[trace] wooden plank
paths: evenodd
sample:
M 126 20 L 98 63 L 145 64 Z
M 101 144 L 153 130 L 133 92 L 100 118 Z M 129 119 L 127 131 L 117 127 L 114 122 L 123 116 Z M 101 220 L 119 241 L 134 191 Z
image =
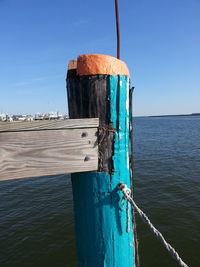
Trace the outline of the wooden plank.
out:
M 93 171 L 98 169 L 98 158 L 97 135 L 97 128 L 73 129 L 45 130 L 36 131 L 34 127 L 34 131 L 25 131 L 11 132 L 0 132 L 0 181 L 5 180 L 29 177 L 36 177 L 66 173 L 89 171 Z
M 0 132 L 16 131 L 20 131 L 41 130 L 59 129 L 63 129 L 90 128 L 97 128 L 99 125 L 99 119 L 97 118 L 93 118 L 89 119 L 73 119 L 62 120 L 52 121 L 50 120 L 46 121 L 42 121 L 22 122 L 0 122 Z

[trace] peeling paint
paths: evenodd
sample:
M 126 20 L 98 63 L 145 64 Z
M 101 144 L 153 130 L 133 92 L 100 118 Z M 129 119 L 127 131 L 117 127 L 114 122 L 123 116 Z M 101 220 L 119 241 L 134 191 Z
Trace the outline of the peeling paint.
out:
M 127 152 L 127 169 L 129 169 L 129 152 Z
M 128 116 L 129 114 L 129 89 L 130 91 L 129 82 L 129 78 L 126 84 L 126 95 L 127 93 L 126 100 L 126 110 Z
M 122 134 L 119 134 L 119 139 L 122 139 Z

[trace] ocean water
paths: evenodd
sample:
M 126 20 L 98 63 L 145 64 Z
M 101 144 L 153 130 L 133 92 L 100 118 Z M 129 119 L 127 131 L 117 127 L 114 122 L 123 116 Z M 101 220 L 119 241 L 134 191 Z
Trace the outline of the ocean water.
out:
M 147 214 L 158 229 L 162 232 L 165 237 L 176 249 L 189 266 L 200 267 L 200 116 L 182 117 L 134 118 L 134 125 L 134 198 L 141 209 Z M 70 178 L 68 174 L 59 176 L 27 179 L 0 182 L 0 267 L 9 266 L 27 267 L 32 266 L 59 266 L 76 267 L 76 255 L 72 196 Z M 178 266 L 144 224 L 137 215 L 137 229 L 139 244 L 140 267 L 169 267 Z
M 74 225 L 72 199 L 72 194 L 71 190 L 70 177 L 66 175 L 27 179 L 0 182 L 0 267 L 8 266 L 9 267 L 15 266 L 24 267 L 35 266 L 33 267 L 65 266 L 70 267 L 75 266 L 76 258 Z
M 134 122 L 134 180 L 135 186 L 134 197 L 139 206 L 142 208 L 156 226 L 163 234 L 167 241 L 174 247 L 189 266 L 200 267 L 200 116 L 186 116 L 184 117 L 168 117 L 146 118 L 136 118 Z M 141 266 L 148 267 L 159 266 L 166 267 L 179 266 L 168 254 L 159 242 L 145 226 L 141 220 L 137 219 L 137 226 L 139 242 L 139 253 Z

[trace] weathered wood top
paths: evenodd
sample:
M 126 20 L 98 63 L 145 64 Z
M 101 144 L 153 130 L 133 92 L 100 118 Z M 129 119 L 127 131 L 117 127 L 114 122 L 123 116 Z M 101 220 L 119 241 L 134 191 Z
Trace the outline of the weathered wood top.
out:
M 59 174 L 89 171 L 94 171 L 98 169 L 98 144 L 97 139 L 98 123 L 98 119 L 78 119 L 70 120 L 57 121 L 10 123 L 0 123 L 0 181 L 5 180 L 16 179 L 28 177 L 36 177 Z
M 89 119 L 80 119 L 52 120 L 47 120 L 27 122 L 0 122 L 0 132 L 14 132 L 18 131 L 45 130 L 50 130 L 57 129 L 55 130 L 62 129 L 70 129 L 93 128 L 97 128 L 99 125 L 99 119 L 97 118 L 93 118 Z

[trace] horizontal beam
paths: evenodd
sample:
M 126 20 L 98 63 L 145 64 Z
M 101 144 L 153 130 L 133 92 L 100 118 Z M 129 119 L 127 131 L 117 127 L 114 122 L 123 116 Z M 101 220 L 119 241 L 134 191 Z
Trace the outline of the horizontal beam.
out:
M 55 175 L 59 174 L 89 171 L 96 171 L 98 168 L 98 162 L 97 125 L 98 119 L 78 119 L 74 120 L 69 120 L 58 122 L 51 122 L 47 123 L 38 122 L 37 128 L 35 123 L 9 123 L 10 128 L 5 126 L 9 124 L 5 122 L 3 127 L 1 122 L 0 124 L 0 181 L 13 179 L 17 179 L 29 177 L 37 177 Z M 84 127 L 88 125 L 91 127 Z
M 68 129 L 93 128 L 97 128 L 99 125 L 99 119 L 97 118 L 93 118 L 89 119 L 78 119 L 56 120 L 44 120 L 40 121 L 22 122 L 19 121 L 7 123 L 8 122 L 0 122 L 0 132 L 21 131 L 41 130 L 60 129 Z

